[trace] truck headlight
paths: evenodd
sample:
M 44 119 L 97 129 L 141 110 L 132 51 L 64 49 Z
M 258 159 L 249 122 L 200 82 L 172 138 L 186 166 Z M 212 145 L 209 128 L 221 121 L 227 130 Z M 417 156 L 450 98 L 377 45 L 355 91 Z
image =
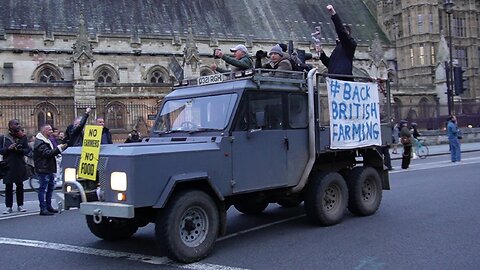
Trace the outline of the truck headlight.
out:
M 112 172 L 111 174 L 110 183 L 111 189 L 117 191 L 126 191 L 127 189 L 127 176 L 125 172 Z
M 64 174 L 64 175 L 65 182 L 72 182 L 77 180 L 76 177 L 76 169 L 74 168 L 66 168 Z

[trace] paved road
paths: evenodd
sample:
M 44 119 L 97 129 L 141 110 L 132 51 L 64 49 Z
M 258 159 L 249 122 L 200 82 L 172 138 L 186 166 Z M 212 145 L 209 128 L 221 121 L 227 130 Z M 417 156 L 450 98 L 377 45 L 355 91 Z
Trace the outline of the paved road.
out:
M 42 217 L 33 212 L 22 215 L 0 216 L 0 261 L 3 269 L 48 269 L 72 267 L 76 269 L 100 268 L 105 269 L 253 269 L 477 269 L 480 264 L 480 242 L 477 237 L 480 233 L 480 213 L 477 208 L 480 203 L 479 189 L 480 156 L 475 152 L 464 154 L 461 164 L 450 163 L 447 156 L 433 156 L 423 160 L 414 160 L 409 170 L 396 170 L 391 173 L 392 190 L 385 192 L 381 207 L 375 216 L 360 218 L 348 213 L 341 224 L 330 227 L 312 226 L 306 219 L 302 208 L 284 209 L 272 204 L 263 215 L 255 217 L 244 216 L 231 208 L 228 213 L 228 235 L 219 240 L 212 255 L 199 263 L 188 265 L 177 265 L 167 260 L 163 255 L 156 252 L 152 225 L 143 228 L 129 240 L 112 243 L 99 240 L 88 231 L 83 217 L 75 210 L 51 217 Z M 394 167 L 399 167 L 399 160 L 394 160 Z

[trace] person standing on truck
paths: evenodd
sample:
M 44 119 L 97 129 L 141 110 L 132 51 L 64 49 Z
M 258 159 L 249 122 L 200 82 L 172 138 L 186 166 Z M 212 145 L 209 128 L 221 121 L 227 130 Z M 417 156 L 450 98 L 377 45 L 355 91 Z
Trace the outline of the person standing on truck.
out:
M 402 166 L 401 164 L 402 169 L 408 169 L 411 160 L 412 142 L 411 132 L 407 126 L 407 121 L 403 120 L 400 123 L 401 128 L 400 133 L 401 142 L 403 146 L 404 149 L 402 157 Z
M 212 70 L 220 73 L 233 72 L 233 73 L 239 71 L 245 70 L 253 68 L 253 63 L 248 53 L 248 50 L 244 45 L 240 44 L 229 50 L 234 53 L 234 57 L 231 57 L 223 53 L 219 48 L 214 51 L 214 58 L 220 58 L 232 66 L 231 70 L 224 69 L 219 67 L 215 64 L 212 64 L 211 67 Z
M 45 216 L 49 216 L 59 212 L 51 206 L 51 202 L 53 191 L 55 187 L 54 175 L 57 171 L 56 156 L 60 154 L 66 147 L 65 143 L 55 147 L 53 145 L 49 138 L 53 132 L 51 125 L 46 124 L 41 127 L 40 131 L 36 136 L 33 154 L 35 171 L 37 174 L 40 184 L 38 192 L 38 197 L 40 209 L 40 215 Z
M 83 142 L 83 129 L 89 116 L 89 114 L 91 110 L 91 108 L 87 108 L 84 115 L 81 117 L 77 117 L 74 121 L 74 123 L 68 126 L 65 132 L 65 141 L 69 147 L 72 146 L 81 146 Z
M 456 116 L 450 116 L 449 119 L 447 126 L 447 134 L 449 142 L 451 155 L 451 162 L 460 162 L 461 160 L 461 156 L 460 143 L 459 139 L 461 139 L 460 131 L 457 125 L 457 121 Z
M 283 51 L 279 44 L 273 46 L 270 51 L 269 53 L 270 61 L 261 67 L 261 68 L 268 69 L 273 69 L 281 71 L 291 71 L 292 67 L 291 63 L 289 59 L 288 53 L 283 52 Z M 270 76 L 275 77 L 275 76 L 280 77 L 288 76 L 286 73 L 282 74 L 282 72 L 272 72 Z
M 329 58 L 325 53 L 321 45 L 316 45 L 316 50 L 320 55 L 320 60 L 327 68 L 329 74 L 353 75 L 352 71 L 353 69 L 353 60 L 357 44 L 355 40 L 351 35 L 351 28 L 347 25 L 343 25 L 342 21 L 332 5 L 328 5 L 326 8 L 330 14 L 337 34 L 336 46 Z M 333 78 L 349 81 L 353 81 L 353 78 L 349 77 L 335 76 L 330 76 Z

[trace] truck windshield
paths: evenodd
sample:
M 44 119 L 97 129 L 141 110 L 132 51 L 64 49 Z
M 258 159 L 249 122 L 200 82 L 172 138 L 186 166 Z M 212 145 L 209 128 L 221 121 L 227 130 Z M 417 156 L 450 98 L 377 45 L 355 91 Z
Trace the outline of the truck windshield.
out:
M 157 120 L 155 127 L 154 132 L 159 133 L 166 133 L 180 131 L 194 132 L 199 131 L 220 130 L 224 130 L 231 118 L 233 109 L 237 99 L 237 93 L 219 95 L 198 97 L 166 101 Z

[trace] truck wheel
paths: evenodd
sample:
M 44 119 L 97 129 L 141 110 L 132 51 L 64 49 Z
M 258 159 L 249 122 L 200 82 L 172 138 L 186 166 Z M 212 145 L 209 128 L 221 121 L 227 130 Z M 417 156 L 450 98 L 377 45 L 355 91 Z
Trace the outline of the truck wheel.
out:
M 382 197 L 382 188 L 380 176 L 374 168 L 370 167 L 356 167 L 347 175 L 347 182 L 349 193 L 348 209 L 354 214 L 361 216 L 366 216 L 374 214 L 376 212 L 380 205 Z
M 105 240 L 112 241 L 126 239 L 131 237 L 138 229 L 138 227 L 133 219 L 113 218 L 103 217 L 101 222 L 99 224 L 95 223 L 92 215 L 87 215 L 86 219 L 88 227 L 93 234 L 98 237 Z
M 201 191 L 184 191 L 177 194 L 171 199 L 163 210 L 160 210 L 157 216 L 155 229 L 156 237 L 159 246 L 167 255 L 170 259 L 184 263 L 190 263 L 200 260 L 208 255 L 212 250 L 219 231 L 219 214 L 217 206 L 210 196 Z
M 343 177 L 339 173 L 333 172 L 323 173 L 315 175 L 311 178 L 307 187 L 304 206 L 307 216 L 312 222 L 325 226 L 333 225 L 341 222 L 348 202 L 348 193 L 347 186 Z
M 262 213 L 267 207 L 269 203 L 265 200 L 263 198 L 259 199 L 253 198 L 249 200 L 245 200 L 234 204 L 235 209 L 236 209 L 240 212 L 247 215 L 254 215 Z

